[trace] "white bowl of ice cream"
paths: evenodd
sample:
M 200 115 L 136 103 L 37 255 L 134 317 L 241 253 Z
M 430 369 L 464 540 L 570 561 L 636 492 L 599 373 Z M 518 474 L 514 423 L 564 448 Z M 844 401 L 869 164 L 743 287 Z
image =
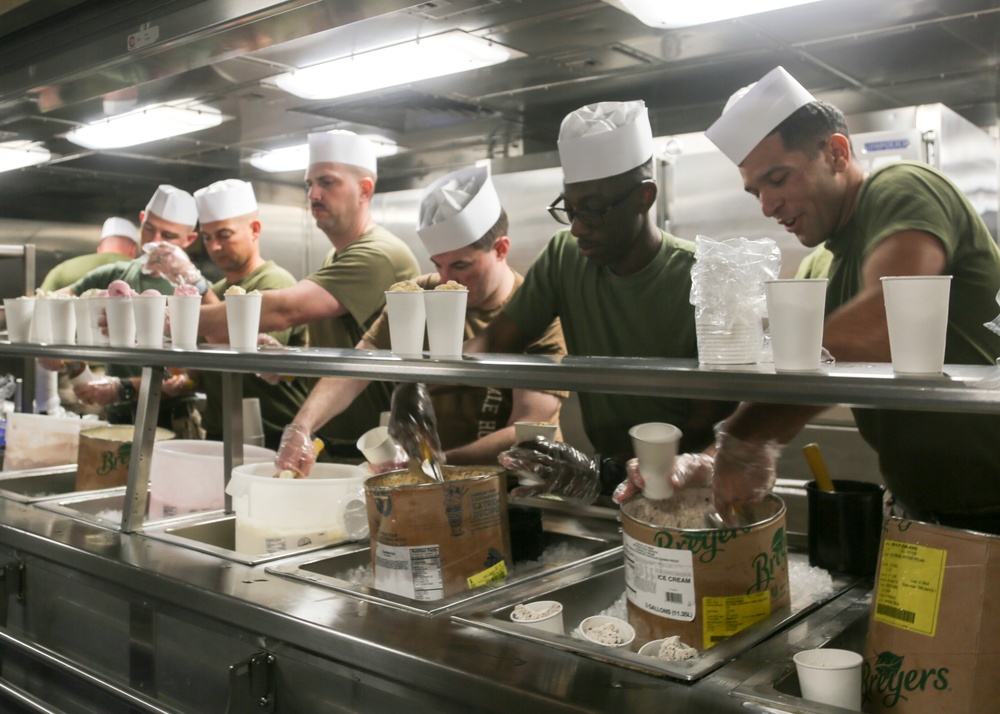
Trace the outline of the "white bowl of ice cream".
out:
M 564 634 L 563 615 L 563 605 L 556 601 L 543 600 L 516 605 L 510 615 L 511 621 L 525 626 L 558 634 Z
M 598 615 L 585 618 L 580 625 L 580 631 L 583 637 L 589 641 L 604 646 L 621 648 L 628 647 L 635 639 L 635 630 L 629 623 L 617 617 Z

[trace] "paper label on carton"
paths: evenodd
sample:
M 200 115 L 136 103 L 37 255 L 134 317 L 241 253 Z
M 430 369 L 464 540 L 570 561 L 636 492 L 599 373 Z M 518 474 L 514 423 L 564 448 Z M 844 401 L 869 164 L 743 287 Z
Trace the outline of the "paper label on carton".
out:
M 374 578 L 375 588 L 420 601 L 429 601 L 442 599 L 444 595 L 440 550 L 437 545 L 415 546 L 411 547 L 399 546 L 388 546 L 377 542 Z
M 497 582 L 506 579 L 507 573 L 506 562 L 502 560 L 484 571 L 482 571 L 467 578 L 467 585 L 470 590 L 478 588 L 493 582 Z
M 686 621 L 694 621 L 697 611 L 694 586 L 693 555 L 691 551 L 657 547 L 637 540 L 624 533 L 625 569 L 625 578 L 628 599 L 635 605 L 648 612 L 671 619 Z
M 710 647 L 728 638 L 752 624 L 766 618 L 771 612 L 771 596 L 769 590 L 744 596 L 706 597 L 702 599 L 703 615 L 703 640 L 706 647 Z
M 884 543 L 881 558 L 881 567 L 876 596 L 874 619 L 882 623 L 933 637 L 936 632 L 947 554 L 946 550 L 886 539 Z

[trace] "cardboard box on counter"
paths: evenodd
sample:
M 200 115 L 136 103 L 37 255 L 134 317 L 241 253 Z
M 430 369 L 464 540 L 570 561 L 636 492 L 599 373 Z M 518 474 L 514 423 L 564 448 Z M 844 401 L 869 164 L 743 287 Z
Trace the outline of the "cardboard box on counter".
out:
M 863 665 L 864 711 L 944 714 L 948 712 L 996 712 L 1000 707 L 1000 537 L 897 518 L 887 520 L 882 540 Z

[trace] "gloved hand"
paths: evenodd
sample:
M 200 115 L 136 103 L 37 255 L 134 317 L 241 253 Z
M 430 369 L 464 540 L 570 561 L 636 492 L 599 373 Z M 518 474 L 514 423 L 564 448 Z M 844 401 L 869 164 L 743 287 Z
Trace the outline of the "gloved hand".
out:
M 165 378 L 162 383 L 162 396 L 172 398 L 186 395 L 192 391 L 195 385 L 194 381 L 186 373 L 182 372 Z
M 391 402 L 391 412 L 388 427 L 389 435 L 397 445 L 401 447 L 416 468 L 426 459 L 433 457 L 439 465 L 446 462 L 438 434 L 434 409 L 425 385 L 417 383 L 400 383 L 394 389 Z
M 308 476 L 316 459 L 316 453 L 313 442 L 314 436 L 306 429 L 294 422 L 287 425 L 284 429 L 275 460 L 275 466 L 278 471 L 290 470 L 295 473 L 296 478 L 304 478 Z
M 601 487 L 599 460 L 588 456 L 566 443 L 546 441 L 541 436 L 533 440 L 522 442 L 498 455 L 499 462 L 506 468 L 516 472 L 528 473 L 540 480 L 539 484 L 517 487 L 510 492 L 513 499 L 547 494 L 558 496 L 567 501 L 581 505 L 591 505 L 600 493 Z
M 204 279 L 201 272 L 191 261 L 189 257 L 183 249 L 169 242 L 160 241 L 143 245 L 142 250 L 144 254 L 140 258 L 142 265 L 142 272 L 153 277 L 162 277 L 174 285 L 189 284 L 193 285 Z
M 108 406 L 120 402 L 121 379 L 116 377 L 104 377 L 74 386 L 74 393 L 79 401 L 85 404 L 103 406 Z
M 670 478 L 672 486 L 676 489 L 682 489 L 686 487 L 705 487 L 711 484 L 714 470 L 713 457 L 703 452 L 679 454 L 675 459 L 672 473 Z M 638 466 L 638 459 L 634 458 L 626 463 L 627 479 L 616 488 L 612 497 L 616 503 L 621 504 L 638 494 L 645 485 Z
M 776 463 L 783 447 L 775 441 L 753 442 L 740 440 L 726 432 L 717 424 L 716 429 L 716 452 L 712 485 L 715 505 L 726 526 L 740 523 L 733 505 L 746 502 L 758 502 L 772 489 L 776 479 Z

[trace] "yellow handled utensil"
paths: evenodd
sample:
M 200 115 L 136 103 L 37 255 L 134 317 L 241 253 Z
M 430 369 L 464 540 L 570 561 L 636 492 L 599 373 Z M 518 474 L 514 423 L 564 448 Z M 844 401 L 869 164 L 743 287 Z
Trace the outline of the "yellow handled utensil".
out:
M 820 450 L 818 444 L 814 443 L 810 443 L 803 447 L 803 452 L 819 489 L 826 492 L 834 492 L 835 488 Z

